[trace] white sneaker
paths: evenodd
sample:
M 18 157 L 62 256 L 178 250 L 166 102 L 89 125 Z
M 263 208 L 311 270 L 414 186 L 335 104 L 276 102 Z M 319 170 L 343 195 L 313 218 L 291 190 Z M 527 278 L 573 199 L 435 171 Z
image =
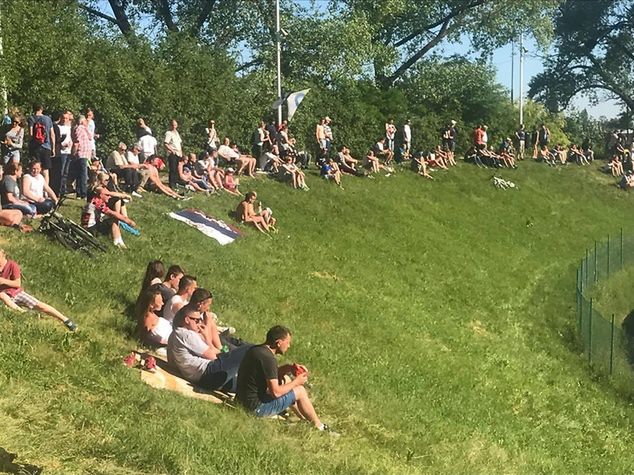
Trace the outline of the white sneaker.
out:
M 136 191 L 132 191 L 131 194 L 131 196 L 138 198 L 143 198 L 143 196 L 137 192 Z

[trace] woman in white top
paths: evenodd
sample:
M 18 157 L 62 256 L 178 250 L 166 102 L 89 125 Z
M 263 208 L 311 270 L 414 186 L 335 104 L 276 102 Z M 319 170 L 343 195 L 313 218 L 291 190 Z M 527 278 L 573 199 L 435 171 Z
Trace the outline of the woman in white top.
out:
M 14 116 L 12 120 L 12 126 L 5 136 L 4 144 L 7 152 L 4 157 L 4 162 L 5 164 L 11 160 L 17 163 L 20 163 L 20 152 L 23 146 L 24 138 L 24 124 L 19 116 Z
M 35 206 L 38 214 L 47 214 L 54 206 L 57 203 L 58 199 L 54 192 L 46 182 L 44 177 L 41 173 L 42 169 L 40 161 L 33 161 L 29 166 L 29 174 L 23 176 L 22 181 L 22 195 L 27 201 Z
M 157 286 L 152 286 L 140 297 L 137 307 L 137 330 L 142 341 L 146 344 L 152 345 L 165 346 L 169 337 L 172 332 L 172 326 L 169 321 L 157 315 L 163 306 L 163 299 L 160 290 Z

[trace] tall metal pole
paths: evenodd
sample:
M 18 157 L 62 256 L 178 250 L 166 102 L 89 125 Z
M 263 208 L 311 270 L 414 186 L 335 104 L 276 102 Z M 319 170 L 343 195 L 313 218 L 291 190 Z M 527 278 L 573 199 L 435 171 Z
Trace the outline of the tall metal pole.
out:
M 520 33 L 519 41 L 520 57 L 520 71 L 519 100 L 519 123 L 522 124 L 524 123 L 524 116 L 523 112 L 524 102 L 524 54 L 523 37 L 523 33 Z
M 277 61 L 277 97 L 281 104 L 278 107 L 277 117 L 278 125 L 282 124 L 282 106 L 281 101 L 282 97 L 281 70 L 281 37 L 280 14 L 280 0 L 276 0 L 276 39 Z
M 510 94 L 511 104 L 514 104 L 514 89 L 515 77 L 514 73 L 515 57 L 515 41 L 513 38 L 511 41 L 511 75 Z
M 2 100 L 3 106 L 3 110 L 5 117 L 8 113 L 8 99 L 5 78 L 4 73 L 1 73 L 0 82 L 0 95 Z M 0 5 L 0 58 L 3 58 L 2 28 L 1 2 Z

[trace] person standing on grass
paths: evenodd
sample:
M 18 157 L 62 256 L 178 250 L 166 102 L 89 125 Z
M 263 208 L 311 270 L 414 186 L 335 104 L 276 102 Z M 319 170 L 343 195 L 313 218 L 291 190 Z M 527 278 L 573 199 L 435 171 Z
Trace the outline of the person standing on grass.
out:
M 275 356 L 285 354 L 291 346 L 292 338 L 291 332 L 288 328 L 281 326 L 274 326 L 266 333 L 266 340 L 263 344 L 251 347 L 242 361 L 238 371 L 236 399 L 245 409 L 259 417 L 267 417 L 277 415 L 290 408 L 301 418 L 310 422 L 320 431 L 330 431 L 329 427 L 321 421 L 315 410 L 304 386 L 308 379 L 308 370 L 302 365 L 284 365 L 279 367 Z M 294 379 L 284 383 L 284 377 L 294 374 Z
M 84 199 L 87 197 L 88 171 L 88 165 L 92 158 L 92 144 L 91 135 L 87 125 L 87 121 L 85 116 L 79 115 L 77 125 L 73 131 L 73 153 L 74 157 L 71 161 L 68 180 L 69 183 L 75 182 L 76 199 Z
M 525 152 L 526 138 L 526 133 L 524 124 L 521 124 L 515 134 L 516 141 L 518 145 L 518 159 L 523 161 Z
M 33 108 L 33 114 L 28 119 L 28 123 L 31 140 L 30 139 L 29 148 L 31 158 L 40 161 L 43 171 L 42 173 L 48 185 L 49 180 L 49 171 L 52 167 L 52 162 L 51 157 L 55 154 L 56 139 L 52 119 L 43 113 L 44 107 L 40 104 L 36 104 Z
M 178 123 L 174 118 L 170 122 L 170 129 L 165 133 L 164 144 L 165 147 L 168 152 L 168 183 L 170 188 L 175 189 L 178 181 L 178 166 L 180 158 L 183 156 L 182 145 L 182 141 L 178 130 Z
M 52 306 L 42 302 L 24 291 L 21 287 L 21 273 L 19 265 L 14 261 L 8 259 L 4 250 L 0 248 L 0 299 L 7 307 L 20 312 L 24 312 L 23 307 L 41 312 L 55 318 L 61 322 L 71 331 L 76 331 L 77 327 L 75 323 Z

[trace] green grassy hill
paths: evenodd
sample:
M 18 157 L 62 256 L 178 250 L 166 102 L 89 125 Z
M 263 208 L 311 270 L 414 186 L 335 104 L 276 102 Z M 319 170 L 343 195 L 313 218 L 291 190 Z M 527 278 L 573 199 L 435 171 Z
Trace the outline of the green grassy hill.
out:
M 19 455 L 19 461 L 45 467 L 45 473 L 245 473 L 281 474 L 296 473 L 620 473 L 631 471 L 634 411 L 607 383 L 592 376 L 576 344 L 575 269 L 586 247 L 623 227 L 626 235 L 634 233 L 631 217 L 634 197 L 611 186 L 614 181 L 591 168 L 568 167 L 555 169 L 523 162 L 518 169 L 499 174 L 519 184 L 518 190 L 498 191 L 488 181 L 494 172 L 464 165 L 427 181 L 407 171 L 376 180 L 346 179 L 344 191 L 309 176 L 310 193 L 299 192 L 263 177 L 243 183 L 243 192 L 254 187 L 280 220 L 280 232 L 271 239 L 249 230 L 244 238 L 225 248 L 165 214 L 179 206 L 198 207 L 224 219 L 237 200 L 229 197 L 196 197 L 185 204 L 150 195 L 129 206 L 143 233 L 140 238 L 125 237 L 130 250 L 88 260 L 38 236 L 22 236 L 8 229 L 0 230 L 1 245 L 23 266 L 27 289 L 73 316 L 82 329 L 76 336 L 51 320 L 0 312 L 0 446 Z M 125 312 L 136 297 L 147 261 L 157 259 L 180 264 L 215 294 L 215 311 L 247 340 L 261 342 L 268 327 L 279 322 L 294 330 L 294 343 L 286 359 L 305 363 L 311 371 L 311 393 L 322 419 L 344 435 L 333 440 L 301 424 L 257 420 L 239 411 L 151 389 L 140 381 L 138 371 L 125 368 L 120 359 L 136 345 L 130 334 L 133 324 Z M 72 203 L 66 214 L 77 215 L 80 204 Z

